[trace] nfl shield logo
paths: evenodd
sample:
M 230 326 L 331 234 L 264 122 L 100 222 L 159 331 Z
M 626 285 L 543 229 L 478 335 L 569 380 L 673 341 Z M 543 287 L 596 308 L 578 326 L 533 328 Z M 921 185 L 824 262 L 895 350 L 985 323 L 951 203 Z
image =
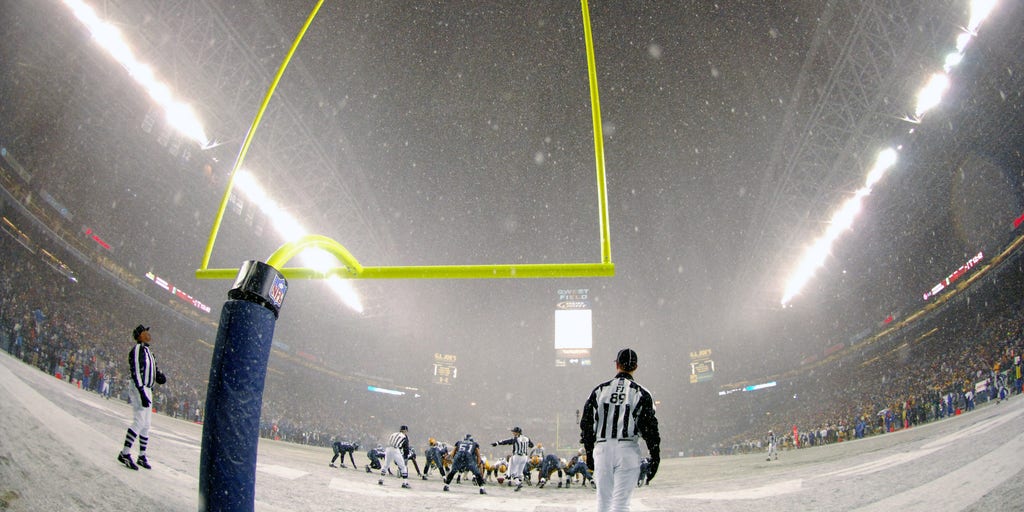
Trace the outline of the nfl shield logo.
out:
M 282 276 L 275 276 L 271 287 L 269 291 L 269 298 L 273 301 L 275 306 L 279 308 L 281 305 L 287 289 L 287 283 Z

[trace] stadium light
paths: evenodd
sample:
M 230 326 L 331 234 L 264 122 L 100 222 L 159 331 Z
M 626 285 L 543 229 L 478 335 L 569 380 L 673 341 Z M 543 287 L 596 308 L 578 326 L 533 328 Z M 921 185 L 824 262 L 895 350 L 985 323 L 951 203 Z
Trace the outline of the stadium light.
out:
M 163 109 L 168 125 L 203 148 L 212 147 L 201 122 L 190 105 L 175 98 L 169 86 L 158 80 L 151 66 L 137 59 L 117 28 L 99 17 L 92 7 L 80 0 L 64 0 L 65 4 L 79 21 L 86 27 L 98 45 L 126 70 L 133 79 L 143 88 L 147 95 Z M 279 206 L 277 202 L 270 198 L 250 173 L 241 173 L 236 179 L 243 193 L 271 219 L 276 230 L 288 241 L 297 240 L 308 233 L 292 215 Z M 349 282 L 336 278 L 327 279 L 328 287 L 332 289 L 346 305 L 361 314 L 364 309 L 357 292 Z M 336 266 L 335 259 L 324 251 L 310 251 L 311 267 L 327 269 Z
M 881 180 L 887 170 L 891 168 L 897 161 L 897 151 L 893 148 L 887 148 L 879 152 L 874 165 L 869 172 L 865 181 L 865 185 L 856 191 L 853 196 L 846 200 L 834 214 L 827 227 L 824 235 L 819 238 L 805 251 L 787 282 L 781 302 L 782 306 L 786 306 L 800 291 L 813 276 L 817 270 L 822 267 L 831 251 L 831 247 L 841 235 L 852 227 L 854 220 L 862 209 L 864 198 L 870 195 L 873 186 Z
M 959 52 L 950 52 L 946 57 L 944 63 L 943 69 L 948 73 L 951 69 L 959 64 L 962 60 L 963 54 Z
M 152 68 L 137 59 L 117 28 L 101 19 L 91 7 L 81 0 L 63 0 L 101 48 L 110 54 L 163 110 L 169 125 L 183 135 L 207 148 L 213 146 L 202 123 L 188 104 L 176 99 L 169 86 L 158 80 Z M 251 174 L 246 174 L 237 178 L 244 193 L 271 221 L 275 229 L 289 242 L 302 238 L 308 232 L 297 219 L 269 197 Z M 348 307 L 359 313 L 365 310 L 354 287 L 346 281 L 334 278 L 327 281 L 329 289 L 335 292 Z M 305 257 L 311 259 L 310 267 L 327 269 L 336 266 L 334 257 L 323 251 L 319 255 L 313 251 Z
M 970 5 L 970 19 L 966 28 L 969 33 L 976 34 L 978 28 L 983 21 L 990 15 L 996 4 L 996 0 L 973 0 Z
M 266 193 L 253 174 L 241 168 L 235 175 L 235 188 L 254 204 L 256 204 L 271 222 L 275 230 L 288 242 L 297 241 L 309 233 L 294 216 L 283 208 Z M 342 301 L 348 307 L 358 313 L 364 313 L 364 307 L 357 291 L 350 281 L 332 276 L 325 281 L 327 285 Z M 326 273 L 330 269 L 337 266 L 337 258 L 324 250 L 312 248 L 303 252 L 300 256 L 305 264 L 312 268 Z
M 91 7 L 80 0 L 64 0 L 77 19 L 85 25 L 99 46 L 110 54 L 163 110 L 170 126 L 205 149 L 212 146 L 203 126 L 190 105 L 175 99 L 170 87 L 157 79 L 153 70 L 148 64 L 138 61 L 116 27 L 99 18 Z M 288 241 L 296 240 L 309 233 L 294 217 L 269 196 L 249 173 L 241 173 L 236 179 L 242 191 L 272 221 L 276 231 Z M 334 291 L 348 307 L 359 313 L 364 311 L 359 295 L 350 282 L 335 277 L 327 280 L 328 287 Z M 311 268 L 329 269 L 336 266 L 336 259 L 324 251 L 310 251 L 304 258 L 309 259 Z
M 895 164 L 897 159 L 897 150 L 892 148 L 887 148 L 878 154 L 875 164 L 869 173 L 866 182 L 866 187 L 870 190 L 883 177 L 885 172 Z
M 917 105 L 915 109 L 915 115 L 919 118 L 926 112 L 939 104 L 943 95 L 950 85 L 949 77 L 944 73 L 935 73 L 924 87 L 919 91 L 917 99 Z
M 787 306 L 813 276 L 817 269 L 823 266 L 830 252 L 833 244 L 843 232 L 851 228 L 856 215 L 861 211 L 863 198 L 870 194 L 872 189 L 884 176 L 885 172 L 895 164 L 897 159 L 897 150 L 903 147 L 898 145 L 896 149 L 889 148 L 880 152 L 873 167 L 868 173 L 864 186 L 860 189 L 839 208 L 833 216 L 824 234 L 805 250 L 798 263 L 786 283 L 781 301 L 783 307 Z M 970 19 L 963 32 L 956 38 L 956 51 L 946 55 L 943 65 L 943 72 L 933 74 L 918 93 L 914 116 L 904 118 L 909 122 L 918 124 L 925 113 L 934 108 L 941 102 L 943 94 L 950 88 L 950 79 L 948 73 L 961 62 L 966 48 L 982 23 L 992 12 L 997 4 L 996 0 L 973 0 L 970 5 Z M 913 127 L 908 133 L 914 133 Z
M 961 34 L 957 37 L 956 44 L 956 48 L 957 52 L 962 53 L 965 51 L 967 44 L 972 40 L 972 34 L 966 32 Z
M 138 61 L 116 27 L 98 17 L 93 8 L 79 0 L 63 0 L 75 16 L 89 31 L 96 43 L 126 70 L 129 74 L 164 111 L 168 124 L 180 133 L 204 147 L 210 145 L 203 126 L 189 105 L 174 99 L 169 87 L 158 80 L 150 67 L 145 63 Z

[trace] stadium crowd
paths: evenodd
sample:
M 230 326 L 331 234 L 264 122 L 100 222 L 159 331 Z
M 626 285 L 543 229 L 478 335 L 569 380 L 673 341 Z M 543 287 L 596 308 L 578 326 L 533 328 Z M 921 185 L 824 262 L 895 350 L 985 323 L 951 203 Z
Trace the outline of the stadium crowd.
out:
M 741 453 L 764 449 L 765 435 L 769 430 L 782 434 L 782 448 L 810 447 L 893 431 L 971 410 L 974 406 L 1021 393 L 1022 303 L 1015 286 L 991 286 L 986 300 L 956 301 L 904 333 L 880 342 L 850 349 L 851 355 L 795 373 L 776 387 L 753 393 L 737 393 L 717 401 L 699 421 L 696 434 L 668 424 L 663 427 L 663 439 L 702 439 L 701 444 L 688 446 L 688 456 Z M 0 277 L 0 349 L 83 390 L 126 401 L 125 357 L 130 346 L 128 328 L 147 318 L 168 318 L 165 305 L 112 283 L 112 277 L 83 268 L 76 283 L 52 268 L 12 236 L 0 236 L 0 250 L 4 255 Z M 324 402 L 327 398 L 303 393 L 302 367 L 286 378 L 276 374 L 288 371 L 287 361 L 279 362 L 277 371 L 269 373 L 260 430 L 265 438 L 329 447 L 337 439 L 356 441 L 367 447 L 377 444 L 377 434 L 403 421 L 385 406 L 375 416 L 348 414 Z M 156 394 L 156 412 L 201 423 L 211 344 L 182 341 L 214 338 L 213 328 L 182 320 L 162 323 L 154 335 L 176 343 L 174 351 L 164 345 L 158 356 L 170 379 Z M 455 432 L 458 428 L 448 416 L 427 414 L 416 420 L 437 432 Z M 356 385 L 337 382 L 332 394 L 356 396 Z M 737 411 L 747 411 L 746 419 L 737 421 Z
M 764 450 L 766 433 L 771 430 L 782 435 L 782 448 L 803 448 L 887 433 L 972 410 L 977 405 L 995 403 L 1022 392 L 1022 352 L 1024 348 L 1024 302 L 1016 291 L 1020 288 L 1003 283 L 990 285 L 977 293 L 988 295 L 985 300 L 960 300 L 939 311 L 904 333 L 876 342 L 878 346 L 852 347 L 850 355 L 828 364 L 801 372 L 774 388 L 736 394 L 721 401 L 722 410 L 705 418 L 711 425 L 739 425 L 742 430 L 710 446 L 706 454 L 744 453 Z M 723 415 L 731 414 L 734 418 L 736 409 L 749 411 L 747 422 L 722 421 Z
M 34 248 L 0 232 L 0 310 L 0 349 L 19 359 L 80 389 L 127 402 L 127 354 L 132 345 L 130 327 L 142 322 L 155 323 L 153 335 L 163 340 L 156 358 L 169 379 L 156 393 L 154 407 L 157 413 L 201 423 L 215 328 L 169 313 L 170 307 L 140 293 L 113 284 L 112 277 L 81 265 L 74 281 L 47 265 Z M 312 385 L 308 371 L 279 359 L 268 374 L 261 417 L 261 433 L 266 438 L 329 447 L 334 439 L 360 440 L 365 446 L 377 443 L 377 434 L 402 420 L 392 415 L 397 413 L 381 406 L 372 421 L 324 402 L 327 396 L 356 396 L 362 394 L 354 383 L 317 381 Z M 322 395 L 302 391 L 314 385 L 328 392 Z M 423 418 L 441 426 L 448 418 Z M 168 294 L 168 302 L 179 300 Z

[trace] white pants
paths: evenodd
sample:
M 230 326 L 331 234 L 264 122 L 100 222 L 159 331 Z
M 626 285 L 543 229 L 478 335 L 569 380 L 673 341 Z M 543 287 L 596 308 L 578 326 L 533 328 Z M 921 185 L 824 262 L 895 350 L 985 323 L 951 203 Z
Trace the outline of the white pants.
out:
M 133 410 L 133 421 L 130 429 L 140 437 L 149 437 L 149 433 L 151 425 L 152 411 L 152 406 L 144 408 L 141 404 L 141 400 L 138 388 L 131 386 L 129 388 L 129 395 Z M 148 391 L 145 387 L 143 390 Z
M 639 477 L 640 469 L 641 450 L 638 441 L 623 441 L 612 440 L 596 444 L 594 450 L 594 463 L 595 467 L 593 478 L 597 486 L 597 512 L 613 512 L 628 511 L 630 507 L 630 499 Z
M 405 460 L 400 449 L 390 446 L 385 449 L 385 458 L 381 468 L 381 472 L 382 476 L 385 476 L 392 462 L 397 463 L 402 478 L 408 478 L 408 472 Z
M 524 471 L 528 458 L 526 455 L 512 455 L 509 465 L 509 477 L 518 484 L 522 482 Z

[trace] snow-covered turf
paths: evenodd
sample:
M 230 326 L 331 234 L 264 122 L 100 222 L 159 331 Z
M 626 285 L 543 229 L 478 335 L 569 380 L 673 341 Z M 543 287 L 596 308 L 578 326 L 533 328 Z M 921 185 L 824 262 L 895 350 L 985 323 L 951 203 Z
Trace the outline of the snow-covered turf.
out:
M 653 484 L 636 490 L 632 503 L 633 511 L 730 511 L 875 510 L 884 511 L 1015 510 L 1024 506 L 1024 398 L 1017 397 L 1003 403 L 986 405 L 971 413 L 903 431 L 852 442 L 780 453 L 778 461 L 767 462 L 763 455 L 665 459 Z M 149 452 L 153 470 L 130 471 L 114 461 L 132 414 L 129 405 L 116 400 L 107 400 L 46 375 L 0 352 L 0 510 L 29 511 L 88 511 L 105 510 L 186 511 L 198 509 L 198 468 L 201 426 L 155 414 Z M 518 494 L 508 487 L 487 486 L 489 494 L 481 497 L 473 484 L 452 485 L 452 492 L 442 492 L 438 475 L 426 481 L 411 477 L 412 489 L 400 489 L 400 479 L 390 477 L 379 487 L 376 476 L 361 469 L 328 468 L 331 450 L 263 440 L 260 445 L 257 469 L 256 511 L 352 510 L 525 511 L 546 512 L 595 510 L 594 491 L 588 488 L 524 487 Z M 357 463 L 365 464 L 365 455 L 357 454 Z

